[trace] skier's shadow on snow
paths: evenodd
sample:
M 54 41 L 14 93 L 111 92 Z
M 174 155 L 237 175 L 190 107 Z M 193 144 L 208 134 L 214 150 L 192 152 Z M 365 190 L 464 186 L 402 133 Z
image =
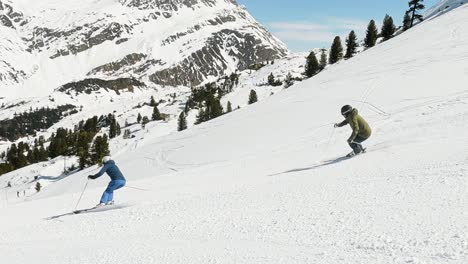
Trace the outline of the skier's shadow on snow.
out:
M 276 176 L 280 175 L 293 173 L 307 171 L 314 170 L 319 168 L 328 166 L 336 164 L 349 159 L 351 158 L 349 157 L 343 156 L 345 157 L 341 157 L 334 159 L 325 161 L 317 165 L 309 167 L 301 168 L 294 169 L 286 171 L 279 173 L 268 175 L 271 176 Z
M 57 220 L 61 218 L 66 216 L 70 216 L 82 214 L 88 214 L 99 213 L 114 210 L 118 210 L 126 208 L 131 206 L 133 205 L 127 204 L 122 204 L 124 205 L 119 205 L 107 208 L 99 208 L 101 209 L 91 210 L 87 211 L 87 209 L 84 209 L 84 211 L 80 213 L 72 212 L 65 213 L 63 214 L 53 216 L 45 218 L 45 220 Z
M 75 214 L 72 211 L 71 213 L 67 213 L 59 215 L 57 215 L 45 218 L 45 220 L 55 220 L 61 218 L 65 216 L 70 216 Z

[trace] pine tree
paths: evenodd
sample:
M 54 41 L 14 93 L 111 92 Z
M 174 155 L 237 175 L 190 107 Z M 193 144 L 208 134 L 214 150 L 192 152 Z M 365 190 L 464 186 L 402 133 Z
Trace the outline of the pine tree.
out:
M 116 135 L 119 136 L 121 135 L 121 128 L 120 124 L 116 121 Z
M 145 115 L 142 119 L 141 124 L 142 124 L 142 128 L 144 129 L 147 123 L 148 124 L 150 122 L 149 118 L 146 116 Z
M 26 155 L 25 157 L 25 153 L 29 148 L 29 146 L 23 142 L 21 142 L 18 144 L 17 157 L 17 162 L 16 169 L 24 167 L 28 165 L 28 161 Z
M 213 95 L 210 95 L 207 100 L 206 102 L 207 106 L 207 111 L 209 120 L 216 118 L 222 115 L 223 115 L 224 111 L 220 101 L 217 97 L 216 99 Z
M 28 162 L 29 164 L 33 164 L 39 162 L 39 157 L 38 159 L 39 153 L 39 151 L 36 145 L 32 150 L 29 150 L 27 156 Z
M 294 84 L 294 80 L 292 74 L 290 73 L 288 73 L 285 79 L 284 84 L 284 88 L 286 89 L 290 87 Z
M 49 155 L 48 151 L 46 150 L 44 146 L 41 146 L 39 149 L 39 161 L 48 161 Z
M 251 90 L 249 97 L 248 104 L 252 104 L 257 102 L 258 100 L 257 94 L 255 90 Z
M 384 41 L 388 40 L 393 37 L 394 34 L 396 30 L 396 28 L 394 24 L 392 16 L 386 15 L 384 19 L 381 31 L 381 36 L 382 36 Z
M 230 101 L 228 101 L 227 106 L 227 113 L 228 113 L 232 112 L 232 105 Z
M 42 188 L 42 187 L 40 183 L 41 182 L 37 182 L 35 186 L 35 188 L 36 192 L 40 192 Z
M 93 164 L 100 164 L 102 160 L 102 158 L 110 154 L 109 149 L 108 138 L 106 134 L 102 135 L 104 136 L 100 136 L 96 137 L 92 150 L 92 160 Z
M 405 15 L 403 21 L 403 31 L 405 31 L 409 29 L 410 27 L 411 29 L 411 18 L 408 13 L 405 13 Z
M 159 110 L 156 104 L 153 108 L 152 119 L 153 121 L 157 121 L 162 120 L 162 118 Z
M 274 86 L 276 82 L 273 73 L 271 73 L 268 77 L 268 84 L 272 86 Z
M 328 63 L 328 58 L 326 53 L 326 49 L 322 49 L 322 51 L 320 59 L 320 70 L 324 70 L 326 66 Z
M 89 146 L 92 140 L 93 136 L 93 134 L 84 131 L 80 131 L 78 135 L 76 146 L 77 150 L 77 155 L 79 159 L 79 161 L 80 169 L 84 169 L 86 166 L 90 164 L 90 158 L 91 156 L 89 152 Z
M 357 47 L 359 47 L 356 34 L 355 34 L 354 30 L 350 32 L 346 40 L 346 45 L 347 47 L 345 57 L 346 59 L 352 58 L 357 51 Z
M 27 156 L 28 164 L 33 164 L 39 161 L 38 160 L 36 153 L 37 155 L 38 151 L 36 147 L 28 151 Z
M 341 38 L 338 36 L 336 36 L 331 47 L 329 59 L 329 63 L 332 64 L 336 63 L 337 62 L 343 58 L 343 49 L 341 41 Z
M 98 117 L 96 116 L 93 117 L 87 120 L 86 121 L 82 127 L 83 130 L 90 133 L 96 133 L 99 131 L 98 122 Z
M 364 45 L 367 49 L 368 48 L 375 46 L 378 38 L 378 31 L 374 20 L 371 20 L 368 26 L 366 36 L 364 40 Z
M 195 124 L 199 124 L 209 120 L 207 117 L 205 110 L 202 108 L 200 108 L 198 115 L 197 115 Z
M 187 122 L 186 117 L 184 112 L 182 111 L 180 115 L 179 114 L 178 125 L 178 131 L 182 131 L 186 129 L 187 129 Z
M 319 72 L 320 68 L 320 66 L 318 62 L 314 51 L 311 51 L 307 58 L 305 68 L 305 75 L 309 78 L 315 75 Z
M 138 124 L 139 123 L 142 121 L 142 117 L 140 113 L 138 113 L 137 120 Z
M 150 106 L 152 106 L 153 107 L 157 105 L 157 104 L 153 96 L 151 96 L 150 102 Z
M 52 134 L 51 138 L 51 142 L 49 146 L 49 151 L 51 159 L 59 156 L 68 154 L 69 147 L 68 144 L 67 140 L 68 136 L 68 132 L 66 129 L 62 128 L 58 128 L 55 134 Z
M 109 138 L 115 138 L 117 135 L 117 123 L 114 115 L 110 114 L 109 113 L 108 118 L 110 124 L 109 133 Z
M 417 12 L 420 10 L 423 10 L 425 7 L 423 3 L 424 0 L 410 0 L 408 4 L 409 5 L 409 9 L 407 12 L 410 16 L 411 19 L 410 24 L 410 28 L 414 26 L 414 23 L 416 19 L 420 21 L 423 21 L 423 16 Z
M 8 163 L 15 169 L 16 169 L 18 165 L 18 161 L 17 154 L 18 152 L 16 144 L 12 144 L 7 152 L 6 158 Z
M 129 139 L 131 136 L 131 134 L 130 129 L 125 129 L 124 132 L 123 138 L 125 139 Z

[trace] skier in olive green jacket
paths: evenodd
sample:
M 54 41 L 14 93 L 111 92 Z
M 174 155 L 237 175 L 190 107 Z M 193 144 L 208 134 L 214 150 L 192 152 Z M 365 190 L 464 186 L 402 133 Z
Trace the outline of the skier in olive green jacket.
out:
M 370 137 L 372 133 L 371 129 L 367 122 L 358 114 L 358 110 L 348 105 L 342 106 L 341 112 L 345 119 L 343 122 L 335 124 L 335 127 L 342 127 L 348 124 L 350 125 L 353 131 L 349 139 L 348 138 L 348 143 L 353 150 L 348 156 L 353 156 L 365 152 L 365 148 L 363 148 L 362 143 Z

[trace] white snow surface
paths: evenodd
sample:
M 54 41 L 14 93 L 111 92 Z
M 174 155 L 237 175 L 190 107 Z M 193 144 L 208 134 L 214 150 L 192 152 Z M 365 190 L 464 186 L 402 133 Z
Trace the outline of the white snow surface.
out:
M 0 120 L 13 118 L 15 114 L 27 112 L 31 109 L 46 107 L 55 108 L 59 106 L 68 104 L 76 106 L 79 112 L 65 117 L 47 130 L 39 132 L 36 137 L 29 136 L 18 139 L 15 143 L 24 142 L 31 144 L 40 136 L 47 138 L 59 128 L 63 127 L 73 129 L 78 122 L 92 117 L 114 113 L 118 121 L 123 127 L 125 123 L 135 123 L 139 113 L 143 116 L 151 117 L 153 108 L 148 105 L 152 96 L 160 103 L 158 107 L 161 113 L 167 114 L 166 122 L 151 122 L 147 128 L 149 134 L 163 136 L 177 131 L 177 119 L 180 113 L 184 110 L 187 100 L 191 93 L 190 88 L 181 86 L 176 87 L 152 85 L 146 88 L 137 88 L 132 92 L 123 89 L 119 94 L 113 91 L 102 89 L 90 94 L 73 92 L 69 94 L 57 91 L 45 96 L 35 97 L 24 96 L 17 99 L 0 99 L 0 105 L 6 104 L 4 108 L 0 108 Z M 234 108 L 247 106 L 250 90 L 256 90 L 260 102 L 273 94 L 282 90 L 283 86 L 274 87 L 267 85 L 268 75 L 273 73 L 276 79 L 284 80 L 287 74 L 291 73 L 293 77 L 303 77 L 304 66 L 308 53 L 294 53 L 277 60 L 272 64 L 267 65 L 257 71 L 246 70 L 239 73 L 239 84 L 233 87 L 233 91 L 222 98 L 222 104 L 225 111 L 229 100 Z M 189 112 L 188 125 L 192 127 L 195 122 L 198 110 L 194 109 Z M 0 152 L 7 150 L 13 143 L 0 140 Z M 141 129 L 140 125 L 137 124 L 127 127 L 133 132 Z M 22 175 L 30 179 L 36 175 Z M 120 148 L 118 143 L 116 149 Z
M 468 3 L 468 1 L 466 0 L 440 0 L 439 2 L 430 8 L 425 12 L 424 17 L 426 19 L 430 19 L 439 16 L 448 12 L 465 4 Z
M 0 254 L 2 263 L 71 263 L 347 263 L 443 263 L 468 264 L 468 156 L 466 132 L 468 128 L 468 31 L 468 9 L 465 5 L 439 18 L 425 22 L 407 32 L 328 69 L 314 78 L 280 91 L 260 102 L 182 132 L 161 137 L 150 128 L 131 141 L 113 141 L 113 156 L 128 180 L 128 186 L 147 190 L 127 188 L 116 191 L 115 198 L 121 208 L 102 212 L 56 217 L 73 210 L 86 182 L 86 177 L 95 167 L 65 177 L 60 175 L 59 159 L 41 174 L 45 187 L 36 195 L 29 188 L 26 197 L 16 198 L 16 191 L 30 186 L 29 178 L 22 186 L 19 180 L 12 189 L 0 188 Z M 344 104 L 353 104 L 373 127 L 373 137 L 365 143 L 369 152 L 349 160 L 338 160 L 349 151 L 346 142 L 350 128 L 334 129 L 332 123 L 340 121 L 339 108 Z M 90 183 L 78 208 L 86 208 L 96 204 L 108 180 L 105 176 Z M 7 180 L 18 179 L 22 172 L 17 171 L 0 177 L 0 186 L 5 186 Z M 22 169 L 25 174 L 44 170 L 39 165 Z

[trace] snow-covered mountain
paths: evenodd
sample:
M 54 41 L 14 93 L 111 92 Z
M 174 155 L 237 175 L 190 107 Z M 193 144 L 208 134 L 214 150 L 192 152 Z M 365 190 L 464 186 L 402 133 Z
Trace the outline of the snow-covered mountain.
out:
M 430 8 L 425 12 L 424 17 L 426 19 L 428 19 L 439 16 L 448 12 L 463 5 L 468 3 L 468 1 L 466 0 L 440 0 L 439 2 Z
M 0 82 L 3 95 L 20 91 L 29 95 L 43 95 L 69 82 L 93 78 L 109 79 L 124 78 L 134 78 L 151 84 L 195 86 L 208 79 L 222 76 L 245 68 L 254 63 L 281 58 L 288 52 L 284 44 L 272 35 L 252 17 L 244 7 L 238 5 L 235 0 L 80 0 L 57 1 L 53 0 L 36 1 L 22 0 L 0 0 L 0 32 L 3 36 L 0 42 Z
M 71 175 L 61 174 L 64 164 L 63 158 L 23 168 L 0 177 L 0 254 L 2 263 L 16 264 L 151 263 L 298 263 L 342 264 L 386 263 L 468 264 L 468 156 L 466 134 L 468 127 L 468 55 L 468 6 L 464 5 L 438 18 L 423 22 L 416 27 L 349 60 L 340 62 L 317 76 L 287 89 L 283 89 L 267 99 L 182 132 L 161 136 L 158 123 L 149 123 L 147 129 L 138 131 L 133 139 L 117 138 L 111 142 L 113 156 L 128 180 L 127 187 L 115 192 L 117 206 L 108 211 L 77 215 L 70 214 L 82 195 L 78 208 L 95 206 L 109 179 L 105 177 L 87 183 L 86 175 L 96 172 L 97 166 Z M 346 141 L 350 133 L 349 128 L 333 129 L 333 123 L 341 121 L 340 106 L 351 103 L 371 125 L 374 135 L 364 143 L 369 152 L 351 159 L 342 158 L 349 150 Z M 295 58 L 288 63 L 276 62 L 268 67 L 279 74 L 295 63 Z M 33 175 L 44 185 L 42 192 L 35 193 Z M 266 74 L 261 68 L 254 77 L 261 81 Z M 9 180 L 14 183 L 13 188 L 4 188 Z M 110 100 L 111 93 L 102 95 Z

